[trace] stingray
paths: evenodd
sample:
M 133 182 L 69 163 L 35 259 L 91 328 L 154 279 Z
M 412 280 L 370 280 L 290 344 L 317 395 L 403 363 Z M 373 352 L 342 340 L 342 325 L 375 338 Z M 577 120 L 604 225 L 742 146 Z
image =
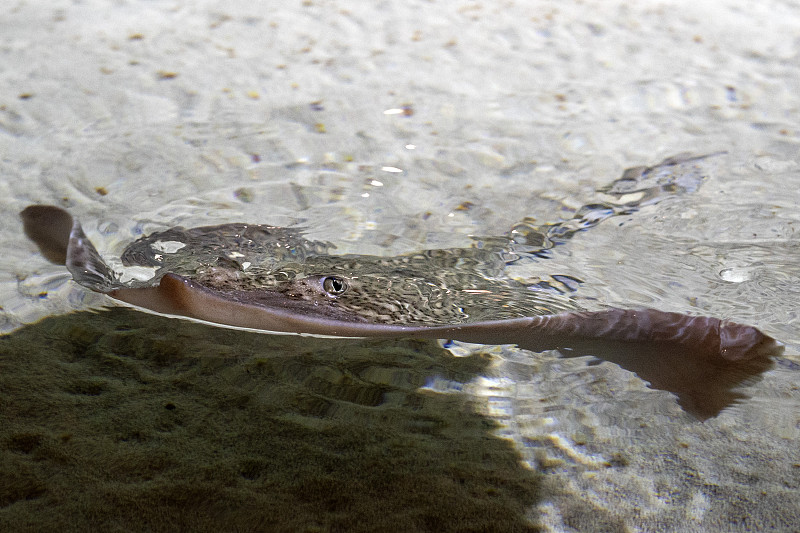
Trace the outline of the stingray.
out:
M 679 155 L 653 166 L 629 168 L 612 184 L 600 190 L 601 201 L 585 205 L 566 221 L 538 226 L 528 218 L 501 237 L 476 240 L 475 246 L 457 249 L 427 250 L 391 257 L 331 254 L 332 244 L 306 239 L 300 229 L 241 223 L 189 228 L 176 227 L 142 237 L 126 248 L 120 259 L 121 269 L 109 266 L 86 236 L 79 222 L 60 206 L 32 205 L 21 212 L 25 232 L 49 261 L 66 266 L 77 284 L 151 312 L 209 322 L 215 325 L 273 332 L 349 337 L 407 337 L 447 339 L 484 344 L 513 344 L 532 351 L 557 349 L 565 356 L 589 355 L 618 364 L 648 382 L 652 387 L 673 392 L 686 411 L 706 419 L 744 396 L 733 389 L 770 368 L 782 345 L 754 327 L 711 317 L 647 309 L 610 308 L 591 311 L 582 309 L 571 295 L 583 282 L 570 276 L 554 275 L 549 280 L 526 284 L 506 278 L 502 270 L 512 262 L 545 259 L 574 235 L 613 217 L 632 214 L 644 206 L 696 190 L 707 176 L 706 156 Z

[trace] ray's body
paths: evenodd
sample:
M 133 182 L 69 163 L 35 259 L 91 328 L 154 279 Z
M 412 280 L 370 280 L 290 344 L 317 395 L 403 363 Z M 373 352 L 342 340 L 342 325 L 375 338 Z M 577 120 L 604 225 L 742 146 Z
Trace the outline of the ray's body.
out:
M 705 177 L 704 157 L 670 158 L 655 166 L 630 169 L 604 191 L 606 201 L 585 206 L 569 221 L 538 227 L 524 221 L 492 246 L 450 250 L 429 250 L 393 257 L 330 255 L 330 244 L 306 240 L 298 230 L 261 225 L 233 224 L 186 229 L 174 228 L 139 239 L 123 252 L 123 265 L 152 268 L 153 276 L 149 280 L 124 282 L 107 266 L 80 226 L 66 211 L 54 206 L 30 206 L 21 213 L 26 233 L 50 261 L 65 264 L 79 284 L 117 299 L 156 312 L 199 319 L 216 324 L 269 331 L 343 336 L 447 338 L 489 344 L 514 344 L 533 350 L 559 348 L 572 355 L 590 354 L 617 363 L 658 387 L 676 393 L 683 406 L 701 417 L 713 415 L 737 397 L 730 387 L 767 369 L 781 345 L 755 328 L 709 317 L 699 317 L 648 309 L 583 311 L 567 296 L 501 278 L 505 264 L 521 257 L 545 256 L 552 247 L 612 216 L 631 213 L 642 207 L 697 188 Z

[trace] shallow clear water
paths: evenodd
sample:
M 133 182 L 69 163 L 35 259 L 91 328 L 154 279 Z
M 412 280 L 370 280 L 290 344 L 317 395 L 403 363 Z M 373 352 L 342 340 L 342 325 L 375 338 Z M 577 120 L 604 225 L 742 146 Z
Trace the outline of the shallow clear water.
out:
M 665 393 L 652 391 L 629 374 L 603 366 L 495 349 L 491 374 L 457 389 L 484 400 L 484 415 L 502 422 L 525 462 L 565 482 L 564 495 L 554 495 L 534 513 L 547 528 L 566 530 L 575 509 L 603 509 L 631 527 L 646 529 L 661 520 L 685 520 L 684 507 L 700 528 L 739 497 L 756 505 L 758 498 L 721 459 L 761 450 L 763 457 L 744 468 L 769 502 L 797 483 L 800 398 L 796 386 L 800 346 L 800 255 L 796 230 L 800 220 L 797 42 L 800 11 L 790 3 L 705 2 L 628 5 L 616 4 L 484 2 L 461 6 L 424 2 L 374 4 L 311 2 L 291 6 L 206 1 L 170 6 L 138 2 L 111 6 L 97 0 L 77 5 L 54 2 L 44 9 L 22 3 L 6 15 L 0 53 L 0 139 L 4 241 L 0 286 L 2 330 L 8 332 L 44 316 L 109 304 L 70 283 L 62 269 L 45 263 L 21 234 L 16 214 L 29 203 L 55 203 L 77 215 L 101 252 L 115 258 L 133 238 L 168 227 L 243 222 L 304 227 L 309 238 L 335 242 L 338 252 L 392 255 L 420 249 L 469 246 L 471 235 L 500 235 L 527 216 L 542 224 L 567 218 L 628 167 L 655 163 L 676 153 L 728 151 L 701 190 L 605 223 L 575 237 L 548 260 L 512 268 L 508 275 L 527 280 L 563 273 L 584 280 L 580 297 L 606 305 L 649 307 L 729 318 L 757 326 L 788 345 L 784 359 L 747 392 L 754 398 L 702 425 L 687 419 Z M 700 485 L 683 486 L 680 496 L 666 496 L 663 487 L 691 471 L 720 488 L 722 503 Z M 679 458 L 648 478 L 648 463 L 667 450 Z M 626 456 L 626 469 L 607 469 L 616 453 Z M 766 504 L 751 513 L 764 523 L 772 516 Z M 781 513 L 800 513 L 796 502 Z

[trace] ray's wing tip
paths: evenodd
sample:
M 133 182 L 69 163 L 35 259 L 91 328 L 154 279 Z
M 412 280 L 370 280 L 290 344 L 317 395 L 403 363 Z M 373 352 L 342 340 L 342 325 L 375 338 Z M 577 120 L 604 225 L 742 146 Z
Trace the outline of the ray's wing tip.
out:
M 776 357 L 782 355 L 785 351 L 785 344 L 777 340 L 767 336 L 765 340 L 753 349 L 754 353 L 753 355 L 759 357 Z
M 58 206 L 46 204 L 32 204 L 27 206 L 19 212 L 19 216 L 25 221 L 33 221 L 58 217 L 71 217 L 68 211 Z
M 765 334 L 755 327 L 729 324 L 720 329 L 720 350 L 723 358 L 732 361 L 774 357 L 779 356 L 785 351 L 785 344 Z
M 70 235 L 74 221 L 72 216 L 65 210 L 57 206 L 33 204 L 26 207 L 19 214 L 23 224 L 23 230 L 26 236 L 39 247 L 40 251 L 45 258 L 56 264 L 65 265 Z

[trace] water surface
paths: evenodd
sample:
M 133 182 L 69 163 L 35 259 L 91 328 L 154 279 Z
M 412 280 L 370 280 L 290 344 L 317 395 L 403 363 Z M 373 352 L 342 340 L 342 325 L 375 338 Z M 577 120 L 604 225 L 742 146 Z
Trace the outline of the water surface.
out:
M 4 333 L 47 316 L 97 308 L 109 301 L 74 286 L 62 270 L 46 263 L 22 237 L 16 213 L 30 203 L 60 204 L 78 216 L 102 253 L 113 259 L 133 238 L 168 227 L 243 222 L 305 227 L 309 238 L 333 242 L 338 252 L 391 256 L 421 249 L 469 246 L 471 235 L 498 236 L 527 216 L 539 223 L 567 219 L 626 167 L 655 163 L 675 153 L 728 151 L 718 170 L 699 191 L 606 223 L 575 237 L 548 260 L 510 268 L 509 276 L 530 281 L 556 273 L 582 278 L 581 297 L 608 305 L 645 306 L 725 317 L 755 325 L 787 344 L 786 357 L 746 391 L 752 398 L 702 425 L 681 412 L 673 398 L 613 366 L 494 347 L 450 346 L 436 357 L 471 354 L 489 362 L 485 368 L 458 375 L 436 370 L 410 381 L 421 393 L 468 398 L 470 410 L 502 426 L 484 433 L 508 437 L 524 471 L 543 475 L 543 493 L 518 495 L 516 511 L 551 531 L 586 530 L 590 523 L 614 530 L 694 527 L 711 531 L 784 526 L 798 521 L 799 358 L 798 160 L 796 39 L 800 13 L 791 3 L 701 2 L 652 5 L 482 2 L 458 7 L 440 3 L 379 4 L 307 2 L 293 6 L 205 1 L 169 6 L 139 2 L 110 6 L 99 0 L 78 4 L 20 5 L 3 15 L 0 120 L 3 250 L 0 289 Z M 340 422 L 358 405 L 377 420 L 382 403 L 362 407 L 322 365 L 323 380 L 311 383 L 312 396 L 340 405 Z M 5 438 L 57 431 L 46 423 L 3 411 L 21 425 Z M 29 505 L 54 506 L 52 490 L 4 506 L 8 517 Z M 17 445 L 16 473 L 30 467 L 33 456 Z M 399 380 L 396 368 L 370 380 Z M 104 371 L 87 367 L 85 379 L 104 378 Z M 58 355 L 35 371 L 60 368 Z M 177 476 L 163 464 L 153 476 Z M 372 346 L 378 360 L 391 345 Z M 317 352 L 313 346 L 280 349 Z

